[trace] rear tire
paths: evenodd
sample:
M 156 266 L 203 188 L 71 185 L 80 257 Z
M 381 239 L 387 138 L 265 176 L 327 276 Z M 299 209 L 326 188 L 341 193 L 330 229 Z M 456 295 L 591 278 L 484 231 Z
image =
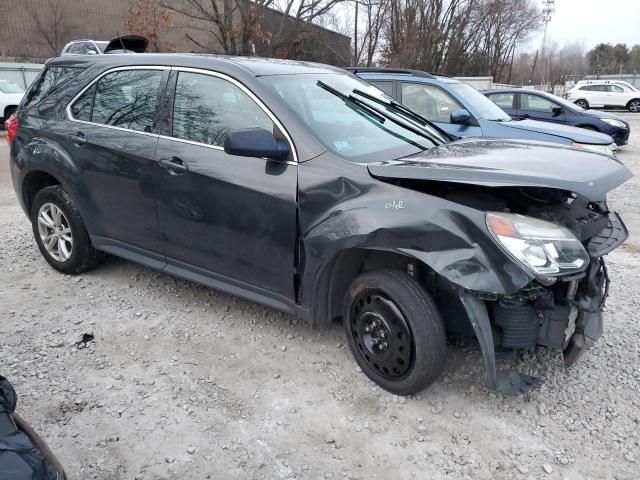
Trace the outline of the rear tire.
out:
M 58 271 L 68 274 L 78 274 L 93 268 L 101 259 L 103 254 L 94 248 L 79 212 L 73 201 L 66 191 L 59 185 L 54 185 L 42 189 L 35 195 L 30 214 L 34 236 L 41 253 L 49 264 Z
M 640 99 L 633 99 L 628 103 L 627 107 L 630 112 L 635 113 L 639 113 L 640 111 Z
M 446 349 L 446 337 L 444 325 L 436 306 L 431 297 L 413 278 L 398 270 L 378 270 L 362 274 L 353 281 L 345 296 L 343 310 L 344 326 L 351 350 L 358 364 L 369 378 L 386 390 L 398 395 L 409 395 L 417 393 L 429 386 L 439 377 L 445 365 Z
M 588 110 L 589 108 L 589 104 L 586 100 L 582 99 L 580 99 L 574 102 L 574 103 L 585 110 Z

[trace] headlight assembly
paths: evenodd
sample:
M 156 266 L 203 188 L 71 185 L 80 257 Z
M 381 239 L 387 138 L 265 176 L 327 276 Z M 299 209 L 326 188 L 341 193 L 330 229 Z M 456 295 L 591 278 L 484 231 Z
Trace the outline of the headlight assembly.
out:
M 602 121 L 612 126 L 620 128 L 625 128 L 627 127 L 625 123 L 621 121 L 615 119 L 605 118 L 601 118 Z
M 514 259 L 526 269 L 539 277 L 554 277 L 579 272 L 585 269 L 589 262 L 589 257 L 580 241 L 574 236 L 572 232 L 563 226 L 523 215 L 497 212 L 487 212 L 486 217 L 487 225 L 497 243 Z
M 578 149 L 585 150 L 610 156 L 614 155 L 615 150 L 612 145 L 604 145 L 586 144 L 574 142 L 571 147 Z

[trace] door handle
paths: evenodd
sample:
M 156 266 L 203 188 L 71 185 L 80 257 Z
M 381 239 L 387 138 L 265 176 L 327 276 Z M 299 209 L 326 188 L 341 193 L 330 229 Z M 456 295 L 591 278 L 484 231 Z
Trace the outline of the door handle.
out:
M 188 165 L 183 162 L 179 157 L 173 157 L 169 159 L 163 159 L 159 161 L 159 165 L 167 170 L 170 174 L 177 175 L 186 173 L 188 170 Z
M 72 143 L 77 146 L 81 146 L 85 144 L 87 141 L 85 135 L 81 132 L 77 132 L 72 134 L 71 135 L 70 133 L 69 138 Z

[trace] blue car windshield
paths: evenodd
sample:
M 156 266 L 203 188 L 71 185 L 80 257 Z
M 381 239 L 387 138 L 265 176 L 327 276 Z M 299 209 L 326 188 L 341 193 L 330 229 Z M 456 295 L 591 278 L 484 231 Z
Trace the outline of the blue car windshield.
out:
M 325 74 L 277 75 L 260 77 L 260 80 L 275 91 L 291 109 L 292 113 L 305 125 L 327 149 L 344 158 L 360 162 L 368 162 L 386 160 L 412 155 L 446 141 L 441 134 L 431 127 L 419 124 L 393 109 L 354 93 L 357 89 L 385 102 L 393 100 L 376 88 L 350 75 L 337 73 Z M 352 100 L 346 97 L 353 94 L 357 98 Z M 399 120 L 396 123 L 383 115 Z M 375 111 L 385 113 L 379 116 Z
M 477 117 L 481 119 L 496 121 L 507 121 L 512 120 L 510 116 L 488 98 L 470 85 L 466 83 L 452 83 L 448 85 L 462 100 L 463 105 L 467 108 L 473 109 Z

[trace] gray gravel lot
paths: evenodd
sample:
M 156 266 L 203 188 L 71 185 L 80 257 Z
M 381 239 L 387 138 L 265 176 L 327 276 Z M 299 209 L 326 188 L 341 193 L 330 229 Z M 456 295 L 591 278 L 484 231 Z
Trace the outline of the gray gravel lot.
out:
M 632 234 L 628 242 L 608 257 L 613 290 L 607 306 L 604 338 L 571 369 L 564 369 L 559 355 L 542 348 L 501 361 L 544 379 L 544 386 L 526 396 L 500 398 L 486 390 L 480 352 L 474 345 L 449 345 L 446 373 L 434 386 L 414 398 L 399 398 L 380 389 L 359 373 L 337 324 L 330 331 L 315 331 L 290 316 L 111 257 L 96 270 L 75 278 L 52 271 L 39 254 L 28 223 L 15 198 L 7 168 L 8 149 L 1 138 L 0 155 L 0 372 L 13 382 L 19 394 L 20 411 L 46 439 L 73 478 L 120 479 L 282 479 L 424 479 L 640 479 L 640 295 L 640 242 L 635 234 L 640 228 L 640 175 L 611 194 L 611 204 L 620 211 Z M 640 114 L 623 114 L 632 124 L 631 143 L 618 155 L 636 174 L 640 174 Z M 73 345 L 85 332 L 95 334 L 95 341 L 79 351 Z

